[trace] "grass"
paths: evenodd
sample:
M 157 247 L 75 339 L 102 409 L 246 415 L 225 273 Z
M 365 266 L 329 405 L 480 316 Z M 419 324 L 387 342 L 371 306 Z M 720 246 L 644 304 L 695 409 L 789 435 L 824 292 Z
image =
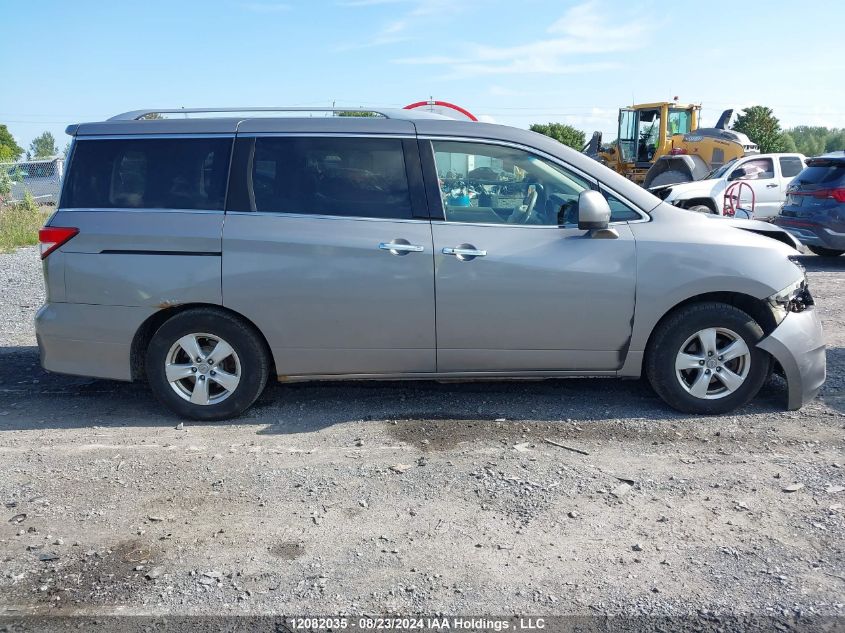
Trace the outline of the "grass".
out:
M 22 246 L 38 244 L 38 232 L 52 211 L 51 207 L 41 207 L 23 202 L 21 203 L 11 204 L 0 207 L 0 252 L 8 252 Z

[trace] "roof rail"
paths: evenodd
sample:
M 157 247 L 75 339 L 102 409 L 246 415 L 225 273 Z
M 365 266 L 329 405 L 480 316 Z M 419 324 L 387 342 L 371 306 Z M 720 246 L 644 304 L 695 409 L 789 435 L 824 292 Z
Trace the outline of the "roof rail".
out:
M 377 114 L 385 118 L 396 118 L 390 115 L 396 111 L 392 109 L 349 108 L 303 107 L 224 107 L 220 108 L 182 108 L 148 109 L 125 112 L 112 117 L 108 120 L 139 120 L 150 114 L 182 114 L 215 113 L 264 112 L 357 112 Z

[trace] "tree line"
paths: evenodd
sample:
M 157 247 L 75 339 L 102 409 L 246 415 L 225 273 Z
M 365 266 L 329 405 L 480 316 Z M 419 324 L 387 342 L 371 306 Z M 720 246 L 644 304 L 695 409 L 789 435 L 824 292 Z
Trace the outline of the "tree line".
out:
M 764 106 L 752 106 L 742 111 L 732 129 L 744 133 L 760 147 L 761 153 L 782 152 L 798 152 L 807 156 L 814 156 L 833 151 L 845 150 L 845 129 L 819 126 L 799 126 L 782 131 L 778 118 L 774 116 L 772 109 Z
M 13 136 L 9 131 L 6 125 L 0 124 L 0 162 L 12 162 L 20 160 L 24 154 L 27 160 L 32 160 L 51 157 L 59 155 L 59 150 L 56 144 L 55 138 L 51 132 L 46 131 L 34 139 L 26 151 L 18 145 Z M 67 146 L 64 150 L 66 154 Z

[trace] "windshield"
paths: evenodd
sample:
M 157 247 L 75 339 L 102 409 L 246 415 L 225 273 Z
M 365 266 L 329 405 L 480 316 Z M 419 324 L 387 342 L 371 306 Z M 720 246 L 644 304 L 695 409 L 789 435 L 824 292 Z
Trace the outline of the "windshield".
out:
M 682 134 L 686 134 L 690 132 L 691 122 L 691 112 L 688 110 L 684 110 L 670 109 L 668 119 L 668 130 L 670 135 Z
M 736 163 L 737 159 L 733 159 L 721 166 L 711 171 L 704 179 L 716 179 L 721 177 Z

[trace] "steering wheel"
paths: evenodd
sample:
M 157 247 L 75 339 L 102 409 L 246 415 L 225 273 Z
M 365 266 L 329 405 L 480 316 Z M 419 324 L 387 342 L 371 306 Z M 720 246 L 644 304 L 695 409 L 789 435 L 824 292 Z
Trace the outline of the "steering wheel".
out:
M 530 191 L 527 197 L 528 201 L 525 205 L 525 210 L 515 209 L 514 211 L 508 219 L 508 224 L 527 224 L 532 216 L 535 208 L 538 197 L 538 193 L 536 188 Z
M 531 191 L 529 199 L 525 213 L 525 221 L 527 222 L 533 215 L 534 211 L 539 195 L 536 188 Z

